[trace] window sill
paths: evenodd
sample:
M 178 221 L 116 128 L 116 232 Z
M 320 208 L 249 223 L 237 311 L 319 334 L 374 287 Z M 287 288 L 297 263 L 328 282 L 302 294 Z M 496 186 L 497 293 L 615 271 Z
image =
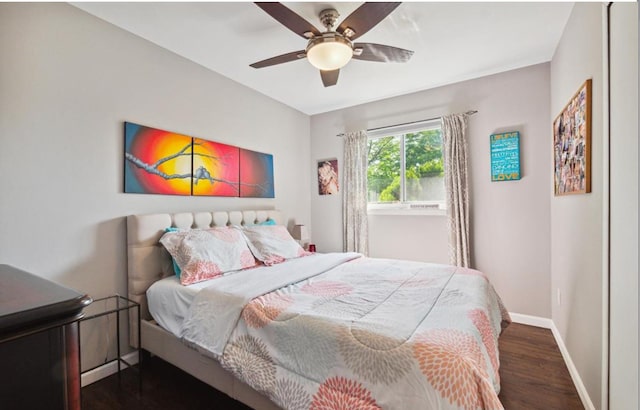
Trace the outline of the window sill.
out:
M 446 209 L 432 208 L 419 209 L 397 208 L 371 208 L 367 210 L 367 214 L 377 216 L 379 215 L 400 216 L 446 216 Z

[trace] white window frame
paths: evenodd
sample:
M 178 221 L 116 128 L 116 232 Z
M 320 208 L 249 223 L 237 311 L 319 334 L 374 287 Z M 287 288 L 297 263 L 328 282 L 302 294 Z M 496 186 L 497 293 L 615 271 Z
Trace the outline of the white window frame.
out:
M 446 201 L 403 201 L 393 203 L 372 203 L 368 202 L 367 211 L 371 215 L 446 215 Z M 405 142 L 404 135 L 421 131 L 438 128 L 442 130 L 441 119 L 436 119 L 392 127 L 386 127 L 368 132 L 368 140 L 394 136 L 400 136 L 400 163 L 402 176 L 401 181 L 401 196 L 404 200 L 406 196 L 405 177 Z

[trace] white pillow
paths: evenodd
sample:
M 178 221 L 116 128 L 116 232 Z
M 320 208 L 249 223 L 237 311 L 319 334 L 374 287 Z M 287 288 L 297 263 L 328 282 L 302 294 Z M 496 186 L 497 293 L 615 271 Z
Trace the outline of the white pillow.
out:
M 240 228 L 247 239 L 247 243 L 252 252 L 255 257 L 266 265 L 271 265 L 283 262 L 288 259 L 309 255 L 310 253 L 305 251 L 291 236 L 286 228 L 282 225 L 268 226 L 255 226 L 244 226 Z
M 217 277 L 227 272 L 239 270 L 255 266 L 256 262 L 242 234 L 235 229 L 228 227 L 217 227 L 206 229 L 196 229 L 184 231 L 166 233 L 161 237 L 160 241 L 170 254 L 181 269 L 180 278 L 181 284 L 186 285 Z

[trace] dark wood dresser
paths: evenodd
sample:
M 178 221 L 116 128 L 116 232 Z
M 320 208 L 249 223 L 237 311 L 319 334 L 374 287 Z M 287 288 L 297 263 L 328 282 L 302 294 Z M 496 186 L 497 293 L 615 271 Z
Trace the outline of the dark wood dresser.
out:
M 80 409 L 80 371 L 78 337 L 78 320 L 83 316 L 82 309 L 91 302 L 91 298 L 73 290 L 8 265 L 0 265 L 0 409 Z

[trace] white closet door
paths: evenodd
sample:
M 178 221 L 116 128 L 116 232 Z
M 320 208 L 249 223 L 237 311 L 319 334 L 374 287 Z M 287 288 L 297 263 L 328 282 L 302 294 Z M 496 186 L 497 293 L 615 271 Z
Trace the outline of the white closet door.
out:
M 611 93 L 610 102 L 610 211 L 611 215 L 610 236 L 610 371 L 609 410 L 638 409 L 638 131 L 638 3 L 614 3 L 610 9 L 610 89 Z

